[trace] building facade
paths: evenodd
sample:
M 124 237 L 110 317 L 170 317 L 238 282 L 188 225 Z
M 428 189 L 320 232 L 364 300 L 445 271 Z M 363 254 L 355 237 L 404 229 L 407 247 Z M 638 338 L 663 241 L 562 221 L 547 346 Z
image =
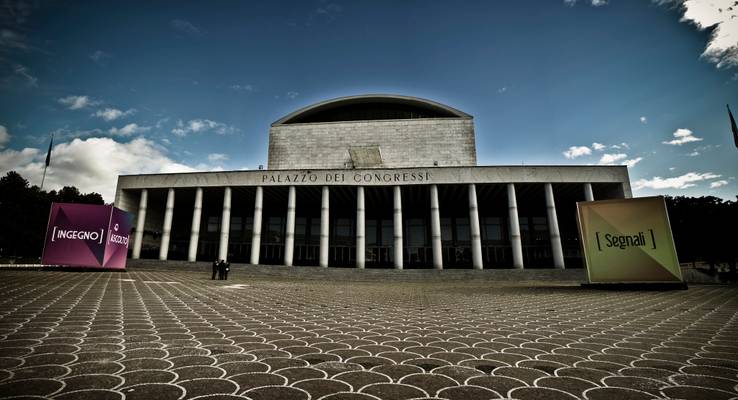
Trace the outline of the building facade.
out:
M 473 118 L 463 112 L 429 100 L 395 95 L 365 95 L 334 99 L 305 107 L 271 124 L 267 170 L 131 175 L 119 176 L 114 205 L 136 216 L 130 257 L 190 261 L 227 260 L 240 263 L 359 268 L 559 268 L 583 266 L 575 216 L 577 201 L 632 197 L 626 166 L 477 166 Z

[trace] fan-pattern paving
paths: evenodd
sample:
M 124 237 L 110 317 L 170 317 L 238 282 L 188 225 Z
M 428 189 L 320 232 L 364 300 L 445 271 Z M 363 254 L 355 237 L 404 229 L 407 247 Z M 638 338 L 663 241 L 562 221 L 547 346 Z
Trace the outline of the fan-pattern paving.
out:
M 650 399 L 654 398 L 715 399 L 738 398 L 738 287 L 695 286 L 684 292 L 598 291 L 563 285 L 505 285 L 486 282 L 363 282 L 290 281 L 264 277 L 246 279 L 235 271 L 235 281 L 210 281 L 206 275 L 189 272 L 134 271 L 123 273 L 0 271 L 0 398 L 107 399 L 296 399 L 303 400 L 424 399 Z

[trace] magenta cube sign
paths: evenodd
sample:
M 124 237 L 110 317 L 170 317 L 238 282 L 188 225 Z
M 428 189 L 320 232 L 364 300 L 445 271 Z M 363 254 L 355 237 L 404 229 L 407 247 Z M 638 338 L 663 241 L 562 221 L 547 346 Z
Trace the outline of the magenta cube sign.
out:
M 81 204 L 52 203 L 42 259 L 43 264 L 102 268 L 113 269 L 125 269 L 130 234 L 133 219 L 132 215 L 113 206 Z

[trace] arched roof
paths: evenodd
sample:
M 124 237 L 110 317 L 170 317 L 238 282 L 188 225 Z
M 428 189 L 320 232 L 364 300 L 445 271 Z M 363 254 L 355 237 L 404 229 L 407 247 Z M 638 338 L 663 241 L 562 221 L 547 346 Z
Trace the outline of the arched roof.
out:
M 429 100 L 410 96 L 378 94 L 369 94 L 336 98 L 316 103 L 298 110 L 274 122 L 272 126 L 285 124 L 354 121 L 363 120 L 401 119 L 430 118 L 460 118 L 471 119 L 472 116 L 446 105 Z

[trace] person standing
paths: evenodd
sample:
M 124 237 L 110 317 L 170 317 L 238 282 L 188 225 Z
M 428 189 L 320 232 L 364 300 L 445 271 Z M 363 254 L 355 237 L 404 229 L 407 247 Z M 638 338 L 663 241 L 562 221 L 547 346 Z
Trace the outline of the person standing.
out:
M 224 273 L 224 280 L 227 280 L 228 278 L 228 274 L 230 270 L 230 263 L 228 262 L 224 262 L 224 269 L 223 267 Z
M 219 269 L 217 259 L 213 261 L 212 266 L 212 276 L 211 280 L 215 280 L 216 276 L 216 272 L 217 274 Z
M 219 280 L 223 280 L 224 279 L 225 267 L 225 261 L 221 259 L 218 263 L 218 278 Z

